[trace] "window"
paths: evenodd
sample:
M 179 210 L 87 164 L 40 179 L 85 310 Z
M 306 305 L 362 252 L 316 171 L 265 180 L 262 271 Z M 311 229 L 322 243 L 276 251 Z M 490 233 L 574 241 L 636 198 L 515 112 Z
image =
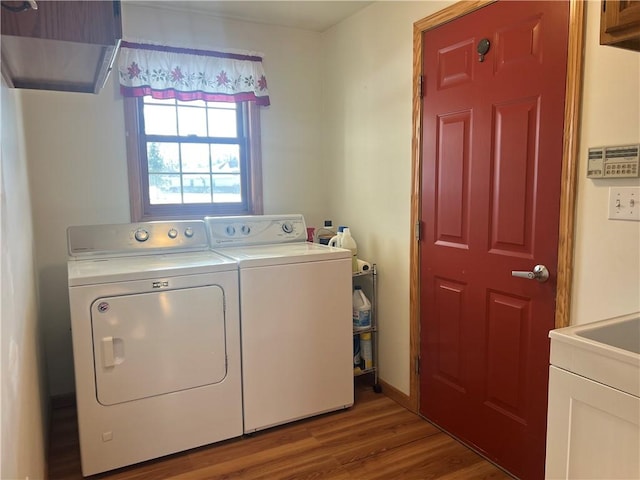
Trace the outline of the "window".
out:
M 141 221 L 176 218 L 201 218 L 206 215 L 262 214 L 262 201 L 259 116 L 258 109 L 253 102 L 238 102 L 182 101 L 174 99 L 155 99 L 150 96 L 125 99 L 125 115 L 132 221 Z

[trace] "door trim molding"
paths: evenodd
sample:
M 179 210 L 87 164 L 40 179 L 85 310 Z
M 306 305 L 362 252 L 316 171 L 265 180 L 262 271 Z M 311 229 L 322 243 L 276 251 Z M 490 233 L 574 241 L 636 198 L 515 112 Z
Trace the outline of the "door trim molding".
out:
M 584 25 L 584 5 L 582 0 L 570 0 L 569 25 L 569 38 L 565 95 L 564 129 L 559 228 L 555 327 L 559 328 L 570 325 L 571 288 L 572 284 L 574 243 L 575 211 L 580 119 L 583 75 Z M 422 71 L 422 33 L 493 3 L 498 0 L 476 0 L 472 1 L 461 1 L 414 23 L 413 36 L 412 174 L 411 225 L 419 229 L 421 188 L 421 159 L 422 141 L 421 128 L 422 104 L 420 94 L 420 83 Z M 417 367 L 420 350 L 420 261 L 418 240 L 420 232 L 412 232 L 410 250 L 410 387 L 409 404 L 415 413 L 419 413 L 420 376 Z

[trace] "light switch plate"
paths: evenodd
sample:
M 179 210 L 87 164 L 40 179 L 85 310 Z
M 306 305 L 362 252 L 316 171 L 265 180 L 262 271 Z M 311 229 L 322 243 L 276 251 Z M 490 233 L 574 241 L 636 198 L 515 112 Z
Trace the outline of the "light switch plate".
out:
M 640 187 L 609 187 L 609 219 L 618 220 L 623 220 L 640 221 Z

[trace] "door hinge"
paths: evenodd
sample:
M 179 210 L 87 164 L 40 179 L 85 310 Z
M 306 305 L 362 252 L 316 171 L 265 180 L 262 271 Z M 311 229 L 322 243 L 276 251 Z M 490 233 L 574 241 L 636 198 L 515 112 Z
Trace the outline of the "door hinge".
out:
M 418 375 L 420 375 L 420 356 L 416 356 L 415 361 L 415 373 Z
M 417 220 L 415 224 L 414 230 L 414 234 L 417 241 L 419 242 L 421 239 L 421 221 L 419 220 Z

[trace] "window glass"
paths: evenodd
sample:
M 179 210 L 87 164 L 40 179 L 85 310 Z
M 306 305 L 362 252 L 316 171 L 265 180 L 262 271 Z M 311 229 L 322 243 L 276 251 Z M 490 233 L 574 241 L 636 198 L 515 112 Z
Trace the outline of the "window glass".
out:
M 147 142 L 147 153 L 148 169 L 149 173 L 178 172 L 180 171 L 179 143 L 155 142 Z
M 208 118 L 208 126 L 209 130 L 208 135 L 216 137 L 235 137 L 237 134 L 237 122 L 236 113 L 234 110 L 215 108 L 207 108 Z
M 145 134 L 150 135 L 177 135 L 177 125 L 176 110 L 174 106 L 147 104 L 144 108 Z
M 191 144 L 183 143 L 180 147 L 181 151 L 182 165 L 182 172 L 210 172 L 209 145 L 205 144 Z
M 170 105 L 174 105 L 176 100 L 172 99 L 156 99 L 149 96 L 145 97 L 144 98 L 144 103 L 147 104 L 153 104 Z
M 152 205 L 170 204 L 181 203 L 181 190 L 180 175 L 156 174 L 149 174 L 148 178 L 149 182 L 149 200 Z
M 206 101 L 202 100 L 195 100 L 187 101 L 175 100 L 171 99 L 172 102 L 175 102 L 178 106 L 197 107 L 201 108 L 206 107 L 207 103 Z M 235 110 L 235 104 L 231 103 L 230 104 L 231 108 Z
M 177 106 L 178 124 L 178 134 L 181 136 L 188 136 L 193 135 L 202 137 L 207 136 L 207 128 L 206 109 L 201 107 L 183 106 Z
M 183 188 L 184 196 L 183 201 L 186 203 L 211 203 L 212 199 L 211 194 L 211 180 L 209 175 L 201 175 L 185 174 L 183 177 Z
M 211 153 L 212 172 L 217 172 L 236 173 L 240 172 L 240 159 L 239 161 L 240 154 L 238 145 L 230 145 L 218 144 L 218 145 L 210 145 Z
M 213 198 L 215 202 L 237 202 L 239 199 L 241 194 L 240 181 L 240 175 L 225 175 L 213 174 Z

